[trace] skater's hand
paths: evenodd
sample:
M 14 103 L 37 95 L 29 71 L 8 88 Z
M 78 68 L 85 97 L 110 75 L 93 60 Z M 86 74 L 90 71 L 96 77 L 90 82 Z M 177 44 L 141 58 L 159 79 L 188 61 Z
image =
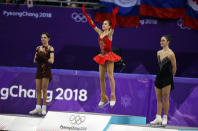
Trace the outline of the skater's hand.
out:
M 85 13 L 86 13 L 85 9 L 85 5 L 83 4 L 82 8 L 82 12 Z
M 48 60 L 48 59 L 45 54 L 44 52 L 38 52 L 36 56 L 36 60 L 39 62 L 47 62 Z
M 118 7 L 115 7 L 112 12 L 113 12 L 114 16 L 115 15 L 118 13 L 119 9 Z

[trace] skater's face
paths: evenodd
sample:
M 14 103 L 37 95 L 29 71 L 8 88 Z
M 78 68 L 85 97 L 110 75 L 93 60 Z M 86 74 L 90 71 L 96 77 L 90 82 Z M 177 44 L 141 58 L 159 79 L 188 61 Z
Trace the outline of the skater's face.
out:
M 164 37 L 161 37 L 161 41 L 160 42 L 161 47 L 165 47 L 169 45 L 169 41 L 165 38 L 167 37 L 162 36 Z
M 46 34 L 42 34 L 41 38 L 41 42 L 44 44 L 48 44 L 48 43 L 50 39 L 51 38 L 48 38 Z
M 111 29 L 110 28 L 110 26 L 109 21 L 105 20 L 103 23 L 102 28 L 104 31 L 107 30 Z

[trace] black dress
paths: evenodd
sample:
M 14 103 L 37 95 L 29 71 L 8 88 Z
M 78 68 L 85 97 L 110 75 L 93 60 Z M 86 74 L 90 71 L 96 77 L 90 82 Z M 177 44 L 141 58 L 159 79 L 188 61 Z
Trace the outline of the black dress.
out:
M 51 67 L 50 63 L 48 63 L 48 59 L 50 58 L 50 53 L 52 53 L 54 52 L 46 49 L 45 50 L 46 53 L 40 51 L 38 47 L 37 52 L 36 61 L 38 62 L 36 74 L 36 79 L 48 78 L 50 82 L 52 80 Z
M 161 62 L 159 55 L 158 57 L 158 70 L 155 82 L 155 86 L 160 89 L 161 89 L 168 85 L 171 85 L 171 90 L 175 89 L 174 88 L 173 77 L 172 69 L 172 65 L 170 60 L 167 55 L 167 57 L 165 57 Z

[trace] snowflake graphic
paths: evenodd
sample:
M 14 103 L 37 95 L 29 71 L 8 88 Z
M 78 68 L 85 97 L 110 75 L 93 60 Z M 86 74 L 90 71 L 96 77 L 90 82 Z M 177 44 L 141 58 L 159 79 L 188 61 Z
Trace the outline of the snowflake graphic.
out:
M 122 97 L 121 98 L 121 105 L 126 108 L 131 105 L 131 97 L 127 95 L 126 95 Z

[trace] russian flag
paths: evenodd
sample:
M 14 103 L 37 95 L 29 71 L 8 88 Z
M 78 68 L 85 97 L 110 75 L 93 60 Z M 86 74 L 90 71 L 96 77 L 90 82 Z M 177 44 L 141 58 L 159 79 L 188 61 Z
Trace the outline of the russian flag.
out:
M 192 0 L 195 1 L 198 5 L 198 0 Z
M 141 0 L 140 11 L 140 15 L 145 16 L 150 16 L 160 18 L 174 19 L 183 18 L 185 16 L 186 0 Z
M 140 0 L 100 0 L 100 4 L 101 4 L 107 7 L 105 8 L 98 9 L 100 10 L 96 12 L 95 21 L 98 22 L 103 22 L 105 20 L 111 20 L 112 18 L 112 9 L 117 6 L 119 9 L 119 11 L 116 18 L 116 25 L 122 27 L 135 27 L 139 26 L 139 14 Z
M 190 28 L 198 30 L 198 3 L 196 1 L 192 0 L 188 0 L 188 4 L 186 10 L 186 16 L 184 17 L 183 24 L 184 25 Z

